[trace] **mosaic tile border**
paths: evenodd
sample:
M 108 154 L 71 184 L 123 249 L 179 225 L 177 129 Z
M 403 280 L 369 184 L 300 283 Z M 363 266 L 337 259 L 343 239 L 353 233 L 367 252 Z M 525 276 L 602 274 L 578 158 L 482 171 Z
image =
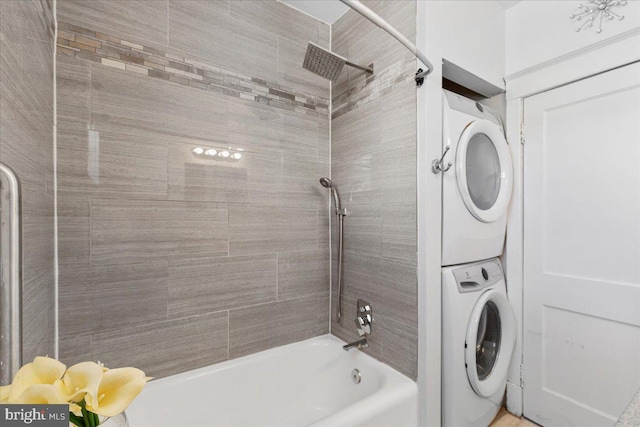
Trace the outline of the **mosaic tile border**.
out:
M 225 95 L 265 104 L 275 107 L 315 116 L 329 113 L 329 100 L 324 98 L 309 94 L 258 78 L 235 73 L 196 60 L 127 41 L 122 39 L 63 22 L 58 23 L 57 53 L 95 62 L 104 65 L 200 89 L 214 91 Z
M 365 80 L 361 83 L 332 98 L 332 119 L 339 117 L 359 107 L 375 100 L 389 93 L 398 84 L 405 83 L 415 85 L 414 77 L 416 72 L 416 59 L 398 61 L 387 68 L 373 75 Z

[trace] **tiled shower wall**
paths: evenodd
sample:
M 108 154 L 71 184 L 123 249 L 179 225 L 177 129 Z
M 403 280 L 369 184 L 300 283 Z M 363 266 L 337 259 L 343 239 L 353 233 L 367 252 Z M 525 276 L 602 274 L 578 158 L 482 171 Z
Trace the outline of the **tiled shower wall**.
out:
M 343 205 L 348 211 L 344 227 L 344 272 L 343 321 L 337 325 L 335 311 L 337 301 L 333 292 L 332 333 L 348 341 L 358 339 L 354 323 L 357 298 L 371 302 L 375 321 L 366 352 L 415 379 L 417 375 L 418 312 L 417 308 L 416 245 L 416 97 L 417 92 L 413 77 L 417 69 L 415 57 L 384 31 L 350 10 L 332 26 L 332 47 L 334 51 L 349 58 L 353 62 L 365 65 L 373 63 L 375 74 L 369 77 L 361 71 L 349 68 L 333 86 L 331 167 L 333 180 L 341 189 Z M 416 1 L 367 1 L 363 2 L 414 42 L 416 33 Z
M 301 68 L 308 40 L 329 47 L 330 27 L 275 1 L 117 1 L 58 0 L 58 185 L 60 284 L 60 349 L 62 361 L 100 360 L 109 366 L 134 365 L 157 378 L 329 332 L 329 194 L 318 183 L 319 176 L 329 175 L 329 83 Z M 196 148 L 217 150 L 215 156 L 193 153 Z
M 22 290 L 23 360 L 28 362 L 38 355 L 54 355 L 55 346 L 54 339 L 54 245 L 53 138 L 53 71 L 54 25 L 51 0 L 4 1 L 0 0 L 0 161 L 12 168 L 20 180 L 22 197 L 22 257 L 23 277 Z

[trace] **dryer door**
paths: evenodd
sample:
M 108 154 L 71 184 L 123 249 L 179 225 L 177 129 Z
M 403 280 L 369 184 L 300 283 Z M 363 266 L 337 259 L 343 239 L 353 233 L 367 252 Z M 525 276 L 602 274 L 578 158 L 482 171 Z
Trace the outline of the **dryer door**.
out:
M 467 330 L 465 345 L 465 363 L 470 384 L 476 393 L 483 397 L 489 397 L 496 393 L 505 382 L 516 339 L 515 315 L 504 293 L 491 289 L 484 292 L 480 297 L 473 308 Z
M 456 153 L 456 174 L 458 187 L 462 198 L 468 210 L 477 220 L 487 223 L 492 222 L 500 218 L 506 210 L 510 199 L 513 178 L 512 165 L 509 148 L 502 132 L 497 125 L 487 120 L 477 120 L 470 123 L 463 132 L 458 142 Z

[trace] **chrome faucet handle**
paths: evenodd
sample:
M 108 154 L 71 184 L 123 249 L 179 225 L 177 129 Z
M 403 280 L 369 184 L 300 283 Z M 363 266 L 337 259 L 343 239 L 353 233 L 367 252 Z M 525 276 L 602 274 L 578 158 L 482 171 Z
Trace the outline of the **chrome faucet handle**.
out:
M 355 321 L 358 332 L 360 336 L 363 336 L 371 334 L 371 328 L 373 320 L 371 304 L 361 299 L 357 299 L 357 315 Z
M 358 332 L 361 337 L 367 335 L 371 333 L 371 327 L 370 322 L 369 320 L 364 318 L 359 317 L 355 320 Z

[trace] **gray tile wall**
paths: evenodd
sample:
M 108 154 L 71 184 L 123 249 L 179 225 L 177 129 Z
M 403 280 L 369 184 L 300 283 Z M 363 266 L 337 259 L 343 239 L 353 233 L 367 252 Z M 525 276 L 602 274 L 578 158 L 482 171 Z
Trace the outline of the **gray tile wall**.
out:
M 23 308 L 23 359 L 28 362 L 38 355 L 54 355 L 54 208 L 53 185 L 53 27 L 52 2 L 47 0 L 3 1 L 0 4 L 0 161 L 10 166 L 16 173 L 21 182 L 22 192 Z
M 318 183 L 318 176 L 330 174 L 328 97 L 329 83 L 301 68 L 307 40 L 329 46 L 329 27 L 276 1 L 201 1 L 165 0 L 115 2 L 108 0 L 58 0 L 58 18 L 65 32 L 59 38 L 58 72 L 58 165 L 61 357 L 67 364 L 86 359 L 100 360 L 109 366 L 134 365 L 157 378 L 329 332 L 329 195 Z M 243 149 L 240 160 L 195 156 L 195 148 Z
M 343 204 L 350 214 L 345 218 L 343 320 L 340 325 L 335 322 L 337 301 L 333 292 L 332 333 L 347 341 L 359 339 L 354 324 L 356 299 L 363 298 L 372 304 L 375 320 L 368 353 L 415 379 L 417 375 L 417 351 L 418 329 L 416 258 L 416 87 L 412 77 L 417 69 L 416 59 L 392 37 L 353 11 L 349 11 L 332 26 L 332 45 L 334 50 L 354 62 L 365 64 L 374 63 L 375 74 L 370 77 L 358 70 L 347 67 L 333 87 L 332 146 L 331 157 L 332 179 L 341 189 Z M 416 1 L 364 1 L 365 3 L 411 40 L 416 40 Z

